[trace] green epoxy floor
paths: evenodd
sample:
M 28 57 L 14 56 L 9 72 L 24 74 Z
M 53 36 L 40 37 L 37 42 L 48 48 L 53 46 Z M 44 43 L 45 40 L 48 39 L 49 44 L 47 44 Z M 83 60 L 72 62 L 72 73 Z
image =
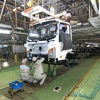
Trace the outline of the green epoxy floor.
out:
M 64 97 L 72 88 L 87 72 L 96 62 L 99 58 L 100 57 L 95 56 L 94 57 L 88 58 L 84 60 L 81 59 L 81 63 L 80 63 L 72 68 L 68 68 L 64 67 L 64 70 L 66 70 L 66 74 L 64 71 L 64 74 L 60 76 L 57 77 L 57 75 L 55 78 L 51 77 L 49 78 L 53 81 L 47 82 L 45 82 L 44 86 L 40 87 L 28 86 L 30 87 L 25 88 L 25 93 L 20 93 L 22 92 L 16 93 L 14 98 L 12 98 L 12 100 L 63 100 Z M 94 67 L 85 79 L 79 86 L 79 88 L 74 91 L 82 91 L 86 93 L 87 92 L 85 91 L 90 92 L 92 91 L 92 87 L 95 86 L 95 81 L 97 81 L 97 78 L 95 77 L 99 76 L 99 67 L 97 67 L 97 73 L 96 71 L 95 73 L 96 67 Z M 20 78 L 16 73 L 14 70 L 8 70 L 10 71 L 4 70 L 0 72 L 0 88 L 4 88 L 4 86 L 8 86 L 9 82 L 15 81 L 16 80 Z M 0 91 L 1 94 L 3 94 L 11 99 L 10 97 L 9 95 L 8 97 L 7 90 L 9 88 L 5 88 Z M 55 86 L 61 86 L 62 88 L 60 92 L 54 92 L 53 89 Z M 85 100 L 85 99 L 77 97 L 74 97 L 70 96 L 68 100 Z M 100 100 L 95 98 L 99 98 L 99 95 L 98 95 L 100 92 L 99 90 L 98 93 L 93 100 Z M 19 68 L 17 66 L 16 70 L 18 74 L 19 72 Z M 91 80 L 90 76 L 95 76 L 92 79 L 94 80 Z M 48 67 L 46 66 L 43 67 L 47 67 L 45 68 L 44 68 L 46 72 L 47 68 Z M 88 86 L 88 88 L 86 87 L 85 89 L 85 86 Z M 29 93 L 26 93 L 26 91 L 28 92 L 29 90 Z M 98 62 L 99 65 L 95 65 L 98 66 L 100 65 Z M 90 85 L 91 83 L 91 87 Z M 16 96 L 17 94 L 17 98 Z M 22 98 L 19 98 L 20 97 Z
M 94 89 L 95 91 L 95 87 L 99 84 L 100 84 L 100 81 L 97 80 L 100 80 L 100 59 L 98 59 L 98 60 L 95 64 L 91 71 L 90 71 L 86 77 L 78 87 L 73 93 L 79 93 L 88 95 L 92 93 L 93 91 Z M 82 97 L 78 96 L 70 96 L 68 100 L 85 100 L 87 99 L 85 98 L 86 96 Z M 92 97 L 94 98 L 88 99 L 87 100 L 99 100 L 100 98 L 100 88 L 99 90 L 96 94 L 96 96 Z
M 3 69 L 0 70 L 0 89 L 2 89 L 6 87 L 8 87 L 9 84 L 8 83 L 12 82 L 12 81 L 20 79 L 19 75 L 18 76 L 19 73 L 19 69 L 20 68 L 16 67 L 11 66 L 11 68 Z M 16 74 L 17 72 L 18 74 Z M 13 71 L 13 69 L 14 69 L 14 70 Z
M 36 97 L 36 100 L 59 100 L 63 99 L 63 98 L 68 92 L 84 75 L 96 61 L 97 61 L 98 57 L 94 58 L 92 58 L 88 59 L 82 63 L 77 66 L 76 66 L 69 71 L 67 72 L 63 75 L 57 78 L 49 84 L 47 85 L 43 88 L 42 88 L 38 91 L 37 91 L 31 95 L 31 98 L 29 97 L 24 100 L 33 100 L 33 98 L 35 99 Z M 56 86 L 61 86 L 62 88 L 62 89 L 59 93 L 55 92 L 53 92 L 53 88 Z

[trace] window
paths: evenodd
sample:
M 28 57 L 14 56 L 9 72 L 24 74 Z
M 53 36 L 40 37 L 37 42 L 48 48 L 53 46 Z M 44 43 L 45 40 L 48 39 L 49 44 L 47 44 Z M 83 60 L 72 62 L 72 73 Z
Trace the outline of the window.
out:
M 70 28 L 68 24 L 63 24 L 65 23 L 62 24 L 61 22 L 60 26 L 60 30 L 64 32 L 66 34 L 70 34 L 69 29 Z
M 63 49 L 61 50 L 67 50 L 72 48 L 72 44 L 71 37 L 70 25 L 64 23 L 60 23 L 59 36 L 59 42 L 63 43 Z

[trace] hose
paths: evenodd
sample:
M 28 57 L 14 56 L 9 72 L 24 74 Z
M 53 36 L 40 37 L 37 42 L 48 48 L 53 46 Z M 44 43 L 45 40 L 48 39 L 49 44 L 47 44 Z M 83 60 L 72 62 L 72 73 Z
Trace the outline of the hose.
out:
M 87 99 L 91 99 L 95 96 L 96 96 L 97 93 L 100 88 L 100 80 L 98 80 L 98 82 L 96 86 L 95 86 L 93 90 L 90 94 L 81 93 L 75 92 L 74 94 L 73 92 L 71 96 L 78 97 L 86 98 Z M 99 75 L 99 77 L 100 77 L 100 76 Z

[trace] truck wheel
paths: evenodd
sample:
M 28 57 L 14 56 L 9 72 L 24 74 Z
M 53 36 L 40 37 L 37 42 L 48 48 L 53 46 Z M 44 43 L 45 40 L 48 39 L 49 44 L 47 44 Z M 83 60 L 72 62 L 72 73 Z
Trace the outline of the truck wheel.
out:
M 21 92 L 24 92 L 24 89 L 21 89 Z
M 67 60 L 64 60 L 63 63 L 64 66 L 67 67 L 69 66 L 67 65 L 69 65 Z

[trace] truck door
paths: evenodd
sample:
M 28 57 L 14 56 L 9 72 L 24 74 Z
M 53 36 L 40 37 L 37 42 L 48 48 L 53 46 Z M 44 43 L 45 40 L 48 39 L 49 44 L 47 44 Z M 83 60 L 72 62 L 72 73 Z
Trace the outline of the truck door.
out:
M 62 42 L 63 46 L 62 50 L 67 50 L 72 48 L 72 43 L 71 36 L 70 25 L 64 23 L 60 23 L 59 34 L 59 42 Z

